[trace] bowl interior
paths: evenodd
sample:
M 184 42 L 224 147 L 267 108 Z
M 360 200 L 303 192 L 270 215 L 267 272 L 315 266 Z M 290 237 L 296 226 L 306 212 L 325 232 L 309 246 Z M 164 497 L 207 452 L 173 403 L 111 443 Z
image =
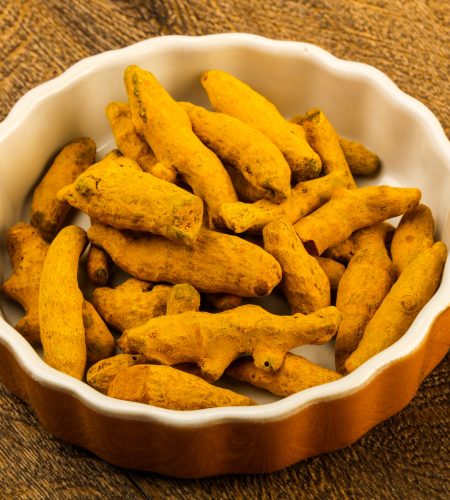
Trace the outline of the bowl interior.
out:
M 192 39 L 180 37 L 179 43 L 164 45 L 164 39 L 155 40 L 151 50 L 145 47 L 102 54 L 101 65 L 78 64 L 63 75 L 64 84 L 51 82 L 33 91 L 15 107 L 8 122 L 8 129 L 0 127 L 0 200 L 1 280 L 10 275 L 10 267 L 5 248 L 5 235 L 9 227 L 21 219 L 27 221 L 31 190 L 58 149 L 75 136 L 90 136 L 97 142 L 99 158 L 115 146 L 104 111 L 110 100 L 126 100 L 122 77 L 125 66 L 135 63 L 152 72 L 176 99 L 187 100 L 207 106 L 208 102 L 199 82 L 200 73 L 209 69 L 223 69 L 242 79 L 275 103 L 286 117 L 300 114 L 313 107 L 321 107 L 341 135 L 361 141 L 380 156 L 383 166 L 378 176 L 360 180 L 359 184 L 388 184 L 393 186 L 418 187 L 422 190 L 423 200 L 432 209 L 436 222 L 436 236 L 450 245 L 450 174 L 449 159 L 438 146 L 435 136 L 420 112 L 415 111 L 410 98 L 394 90 L 388 79 L 372 68 L 356 64 L 351 67 L 307 44 L 286 44 L 264 41 L 252 45 L 230 38 L 226 44 L 218 38 Z M 305 346 L 294 351 L 326 367 L 334 368 L 333 344 L 321 346 Z M 268 393 L 226 379 L 223 384 L 257 399 L 261 404 L 278 399 Z M 22 314 L 21 307 L 2 297 L 0 307 L 6 321 L 13 325 Z M 286 302 L 275 296 L 262 301 L 271 312 L 287 314 Z M 74 222 L 87 228 L 87 218 L 80 214 L 75 216 Z M 450 289 L 448 271 L 441 286 Z

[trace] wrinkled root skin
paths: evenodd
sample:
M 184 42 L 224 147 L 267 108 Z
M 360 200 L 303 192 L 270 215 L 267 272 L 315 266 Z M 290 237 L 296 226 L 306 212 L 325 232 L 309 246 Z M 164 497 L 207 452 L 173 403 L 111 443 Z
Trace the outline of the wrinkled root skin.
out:
M 114 398 L 142 403 L 174 410 L 186 411 L 217 407 L 234 406 L 250 406 L 256 404 L 251 399 L 226 389 L 215 387 L 197 376 L 166 366 L 144 365 L 136 365 L 120 371 L 109 384 L 107 395 Z
M 422 251 L 417 256 L 402 273 L 385 298 L 365 329 L 362 339 L 357 348 L 346 361 L 345 368 L 347 372 L 351 372 L 372 357 L 388 347 L 401 338 L 411 325 L 420 311 L 435 293 L 439 285 L 447 256 L 447 246 L 442 242 L 437 242 L 432 247 Z
M 305 344 L 322 344 L 331 339 L 337 330 L 342 316 L 335 307 L 327 307 L 309 315 L 280 316 L 272 315 L 257 305 L 244 305 L 223 313 L 189 312 L 177 315 L 155 318 L 140 326 L 125 331 L 117 343 L 123 352 L 131 354 L 141 353 L 150 361 L 171 365 L 180 363 L 193 362 L 199 365 L 204 376 L 213 381 L 218 379 L 233 360 L 241 354 L 252 354 L 256 367 L 270 371 L 277 371 L 281 365 L 285 355 L 290 349 Z

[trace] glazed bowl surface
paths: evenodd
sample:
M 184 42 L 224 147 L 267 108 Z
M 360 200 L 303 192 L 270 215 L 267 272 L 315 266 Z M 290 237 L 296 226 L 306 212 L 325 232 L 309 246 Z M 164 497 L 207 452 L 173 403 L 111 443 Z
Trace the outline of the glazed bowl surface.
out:
M 385 75 L 371 66 L 338 59 L 320 48 L 306 43 L 275 41 L 244 33 L 198 37 L 167 36 L 144 41 L 123 49 L 108 52 L 82 60 L 60 76 L 34 89 L 21 98 L 0 126 L 0 202 L 1 280 L 11 273 L 4 244 L 8 228 L 27 216 L 30 191 L 57 150 L 74 137 L 91 136 L 97 144 L 99 158 L 115 145 L 103 110 L 111 100 L 126 100 L 123 84 L 123 71 L 128 64 L 136 64 L 154 73 L 174 98 L 208 105 L 199 81 L 200 74 L 207 69 L 223 69 L 242 79 L 274 102 L 287 118 L 313 107 L 322 108 L 340 135 L 361 141 L 380 156 L 384 165 L 377 176 L 359 181 L 359 185 L 376 184 L 421 188 L 422 202 L 431 207 L 436 223 L 436 236 L 450 246 L 450 145 L 437 119 L 424 105 L 404 93 Z M 225 382 L 226 386 L 255 397 L 261 404 L 254 407 L 217 408 L 187 412 L 179 412 L 108 398 L 81 382 L 49 367 L 13 327 L 22 312 L 10 301 L 2 298 L 0 324 L 0 380 L 33 407 L 43 425 L 57 436 L 85 447 L 114 464 L 184 477 L 195 477 L 236 472 L 270 472 L 307 457 L 346 446 L 409 403 L 423 378 L 447 353 L 450 341 L 450 270 L 447 262 L 440 288 L 399 341 L 338 381 L 309 389 L 280 400 L 240 384 Z M 305 347 L 295 351 L 324 366 L 333 368 L 333 346 Z M 275 312 L 284 313 L 284 305 L 272 300 L 267 306 Z M 80 216 L 74 222 L 86 227 L 87 221 Z

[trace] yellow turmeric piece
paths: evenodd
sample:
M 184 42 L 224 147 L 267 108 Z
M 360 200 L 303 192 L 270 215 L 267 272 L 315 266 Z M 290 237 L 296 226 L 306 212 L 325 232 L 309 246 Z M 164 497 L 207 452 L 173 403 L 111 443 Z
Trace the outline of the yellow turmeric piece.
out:
M 89 138 L 84 137 L 73 141 L 66 145 L 55 158 L 49 169 L 34 191 L 31 208 L 30 217 L 31 225 L 38 229 L 41 234 L 47 241 L 51 241 L 55 236 L 61 227 L 70 209 L 70 205 L 66 202 L 57 198 L 58 191 L 65 186 L 71 183 L 88 167 L 95 162 L 96 146 L 94 142 Z
M 158 236 L 123 232 L 116 229 L 95 223 L 88 231 L 89 239 L 96 245 L 104 248 L 119 267 L 136 278 L 151 282 L 188 283 L 201 292 L 218 293 L 228 293 L 248 297 L 263 296 L 268 295 L 281 279 L 281 270 L 277 261 L 261 248 L 238 237 L 212 231 L 202 227 L 196 242 L 192 247 L 177 244 Z
M 340 174 L 345 182 L 345 187 L 352 189 L 357 187 L 344 154 L 341 148 L 338 135 L 325 115 L 321 110 L 315 108 L 306 113 L 305 117 L 301 119 L 301 124 L 304 128 L 308 142 L 319 155 L 321 159 L 324 173 L 328 174 L 332 172 L 336 172 Z
M 242 297 L 236 295 L 221 293 L 210 293 L 206 294 L 207 300 L 219 311 L 225 311 L 242 305 Z
M 262 133 L 238 119 L 223 113 L 213 112 L 187 102 L 179 103 L 187 113 L 192 124 L 193 130 L 203 143 L 216 153 L 220 159 L 239 171 L 252 188 L 254 192 L 258 193 L 258 199 L 264 198 L 278 203 L 288 198 L 290 190 L 291 171 L 280 150 Z
M 49 246 L 43 239 L 39 231 L 30 225 L 23 222 L 19 222 L 9 230 L 7 238 L 7 246 L 13 270 L 12 274 L 3 284 L 1 288 L 2 292 L 20 304 L 25 309 L 25 316 L 15 325 L 15 329 L 20 332 L 30 343 L 40 343 L 39 314 L 39 287 L 42 269 Z
M 166 315 L 179 314 L 188 311 L 198 311 L 200 308 L 200 295 L 195 288 L 190 285 L 185 283 L 186 284 L 176 284 L 171 290 L 167 302 Z
M 326 274 L 314 257 L 310 256 L 304 248 L 293 227 L 289 222 L 280 219 L 267 224 L 263 230 L 264 246 L 265 250 L 275 257 L 282 269 L 282 276 L 281 286 L 291 309 L 292 314 L 299 313 L 307 314 L 330 305 L 330 283 Z
M 145 363 L 146 361 L 144 356 L 137 354 L 133 355 L 125 354 L 120 354 L 104 359 L 91 366 L 87 372 L 86 379 L 88 384 L 100 392 L 106 394 L 111 381 L 115 378 L 118 373 L 131 366 Z
M 129 107 L 126 103 L 120 102 L 111 102 L 106 109 L 106 114 L 112 130 L 116 144 L 123 155 L 136 161 L 144 172 L 149 173 L 168 182 L 176 182 L 177 173 L 174 168 L 163 164 L 159 162 L 148 144 L 137 132 L 133 124 Z
M 339 139 L 339 143 L 343 152 L 349 168 L 353 175 L 361 175 L 366 176 L 375 174 L 379 170 L 381 163 L 379 158 L 376 154 L 369 150 L 361 143 L 357 141 L 347 139 L 340 137 Z
M 94 290 L 93 297 L 93 303 L 100 314 L 106 322 L 116 329 L 122 331 L 145 323 L 148 319 L 166 314 L 167 303 L 173 287 L 166 285 L 160 285 L 154 286 L 150 283 L 131 278 L 115 288 L 102 287 Z
M 186 112 L 167 92 L 151 73 L 143 70 L 136 66 L 129 66 L 125 72 L 125 83 L 133 122 L 138 132 L 143 136 L 154 152 L 159 161 L 177 170 L 196 195 L 200 196 L 206 203 L 210 220 L 214 224 L 221 225 L 219 211 L 221 204 L 237 201 L 237 197 L 230 179 L 222 164 L 215 154 L 205 146 L 201 142 L 193 132 L 189 118 Z
M 344 364 L 348 357 L 357 347 L 369 322 L 390 290 L 394 280 L 394 272 L 392 263 L 388 255 L 385 243 L 386 230 L 384 224 L 379 224 L 374 227 L 360 230 L 360 247 L 351 259 L 345 272 L 339 284 L 336 300 L 336 305 L 342 314 L 342 319 L 335 342 L 335 355 L 336 369 L 341 373 L 345 372 Z
M 269 371 L 277 371 L 281 365 L 285 355 L 290 349 L 305 344 L 322 344 L 330 340 L 337 330 L 341 317 L 339 311 L 334 307 L 327 307 L 309 315 L 279 316 L 273 315 L 258 306 L 249 304 L 238 307 L 231 310 L 213 314 L 205 312 L 186 312 L 181 314 L 150 319 L 145 324 L 125 331 L 117 343 L 123 352 L 131 354 L 138 353 L 143 354 L 147 360 L 168 365 L 190 362 L 198 364 L 204 376 L 210 380 L 217 380 L 231 362 L 241 354 L 252 355 L 256 366 Z
M 110 357 L 115 351 L 115 340 L 111 333 L 94 307 L 90 302 L 84 300 L 82 312 L 83 318 L 83 323 L 85 331 L 85 337 L 87 352 L 87 365 L 89 366 L 103 359 Z
M 389 222 L 382 222 L 355 231 L 349 238 L 342 242 L 327 249 L 323 254 L 327 258 L 333 259 L 346 265 L 356 253 L 360 247 L 365 246 L 365 241 L 369 238 L 369 245 L 373 232 L 377 233 L 382 232 L 386 246 L 389 250 L 390 243 L 394 232 L 394 228 Z
M 13 274 L 6 280 L 1 289 L 4 293 L 21 304 L 27 314 L 15 325 L 15 329 L 21 333 L 30 343 L 41 344 L 41 339 L 39 321 L 39 289 L 43 265 L 50 245 L 44 240 L 38 230 L 26 223 L 20 222 L 10 229 L 8 235 L 8 250 L 13 268 Z M 110 355 L 114 346 L 114 339 L 96 311 L 88 302 L 83 301 L 83 320 L 85 328 L 87 353 L 88 362 L 101 359 Z
M 391 345 L 401 338 L 411 325 L 423 306 L 429 301 L 436 291 L 440 282 L 447 255 L 447 246 L 442 242 L 437 242 L 431 247 L 420 252 L 404 270 L 385 298 L 365 329 L 363 336 L 357 348 L 346 361 L 345 370 L 350 373 L 366 361 Z
M 108 255 L 105 251 L 94 245 L 90 245 L 88 253 L 86 266 L 88 275 L 90 279 L 94 284 L 99 285 L 106 285 L 109 279 L 110 271 L 110 259 Z
M 245 178 L 241 172 L 230 164 L 224 163 L 224 167 L 229 175 L 233 185 L 238 197 L 239 201 L 247 203 L 253 203 L 260 200 L 264 198 L 261 194 L 261 191 L 257 188 L 253 187 Z
M 324 368 L 298 355 L 287 353 L 281 367 L 276 372 L 270 372 L 256 368 L 251 358 L 245 357 L 239 359 L 232 363 L 225 373 L 235 379 L 252 384 L 253 386 L 267 390 L 277 396 L 286 397 L 314 386 L 320 385 L 337 380 L 343 376 L 332 370 Z
M 359 189 L 349 190 L 338 188 L 333 194 L 331 199 L 316 211 L 297 222 L 294 227 L 308 251 L 314 255 L 321 255 L 326 249 L 344 241 L 355 231 L 409 211 L 416 207 L 420 200 L 421 194 L 420 189 L 410 188 L 397 188 L 386 186 L 370 186 Z
M 331 290 L 337 290 L 340 281 L 345 271 L 345 266 L 339 262 L 329 258 L 321 257 L 314 257 L 320 266 L 327 276 L 329 281 Z
M 427 206 L 420 204 L 413 210 L 405 214 L 402 218 L 393 236 L 391 247 L 392 260 L 394 265 L 397 277 L 421 251 L 432 246 L 434 242 L 434 221 L 431 211 Z
M 294 182 L 303 181 L 317 177 L 321 171 L 321 163 L 320 159 L 307 142 L 303 128 L 299 125 L 288 122 L 271 102 L 243 82 L 224 71 L 214 70 L 203 73 L 201 82 L 208 95 L 210 101 L 215 110 L 230 115 L 255 128 L 268 137 L 279 149 L 283 154 L 291 169 Z
M 78 177 L 74 183 L 67 186 L 58 192 L 58 198 L 66 201 L 95 219 L 111 226 L 121 229 L 129 229 L 150 232 L 162 235 L 169 239 L 189 245 L 195 242 L 202 223 L 203 211 L 203 204 L 200 198 L 174 185 L 149 174 L 125 166 L 119 166 L 112 162 L 106 167 L 101 162 L 90 168 Z
M 120 371 L 109 384 L 107 395 L 117 399 L 137 402 L 174 410 L 186 411 L 217 407 L 234 406 L 248 406 L 256 404 L 250 398 L 240 395 L 229 390 L 214 386 L 196 376 L 168 366 L 142 365 L 136 365 Z
M 67 226 L 60 231 L 50 246 L 42 270 L 39 293 L 39 322 L 45 362 L 56 369 L 81 380 L 83 376 L 86 364 L 86 345 L 82 311 L 83 303 L 83 296 L 78 287 L 77 277 L 78 269 L 78 261 L 87 241 L 86 234 L 81 228 L 74 226 Z
M 225 224 L 229 229 L 238 234 L 244 232 L 258 233 L 268 223 L 279 218 L 284 218 L 294 223 L 315 210 L 328 201 L 336 189 L 345 185 L 341 175 L 336 173 L 332 173 L 322 177 L 308 181 L 299 183 L 292 189 L 290 197 L 279 205 L 268 200 L 261 200 L 252 204 L 239 202 L 223 204 L 220 212 Z

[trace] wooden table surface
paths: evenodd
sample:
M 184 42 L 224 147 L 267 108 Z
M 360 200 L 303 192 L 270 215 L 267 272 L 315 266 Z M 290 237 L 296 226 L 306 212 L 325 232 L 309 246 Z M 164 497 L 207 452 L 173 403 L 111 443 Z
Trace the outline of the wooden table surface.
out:
M 0 0 L 0 119 L 4 118 L 15 101 L 29 89 L 59 74 L 83 57 L 158 35 L 175 34 L 198 35 L 221 32 L 250 32 L 274 38 L 305 41 L 319 45 L 340 57 L 372 64 L 387 74 L 405 91 L 422 101 L 437 115 L 448 135 L 450 131 L 449 68 L 450 54 L 450 2 L 443 0 L 212 0 L 205 2 L 198 0 L 99 0 L 62 2 L 58 0 Z M 412 403 L 399 414 L 380 425 L 351 447 L 326 455 L 310 459 L 279 472 L 263 476 L 240 475 L 199 480 L 177 480 L 153 474 L 122 470 L 104 463 L 88 452 L 55 439 L 42 429 L 29 408 L 0 385 L 0 498 L 7 498 L 371 498 L 450 498 L 449 453 L 449 387 L 450 362 L 448 356 L 425 381 Z

